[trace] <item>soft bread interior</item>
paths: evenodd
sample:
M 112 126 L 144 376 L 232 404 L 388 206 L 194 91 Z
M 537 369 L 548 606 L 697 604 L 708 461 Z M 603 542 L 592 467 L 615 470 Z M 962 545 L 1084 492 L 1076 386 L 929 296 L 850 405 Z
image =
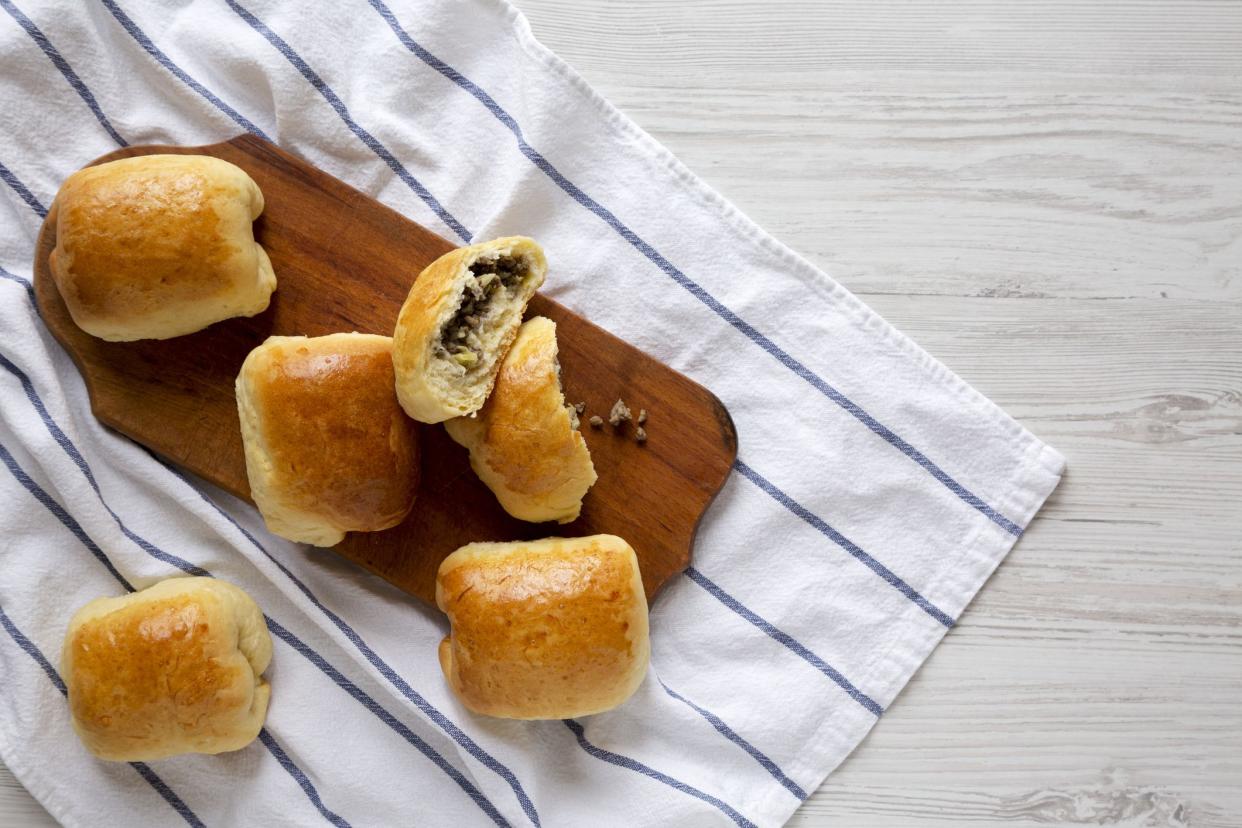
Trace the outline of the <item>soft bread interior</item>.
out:
M 512 341 L 527 303 L 542 281 L 534 256 L 525 250 L 485 250 L 471 261 L 463 263 L 457 278 L 453 300 L 446 303 L 439 317 L 439 333 L 429 344 L 431 351 L 427 362 L 429 379 L 438 389 L 445 403 L 463 412 L 473 412 L 482 405 L 490 391 L 498 365 Z

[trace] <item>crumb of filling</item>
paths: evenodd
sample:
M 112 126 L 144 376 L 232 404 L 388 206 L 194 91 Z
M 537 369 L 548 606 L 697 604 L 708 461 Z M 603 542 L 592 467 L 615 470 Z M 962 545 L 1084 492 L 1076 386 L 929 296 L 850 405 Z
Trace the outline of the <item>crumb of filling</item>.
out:
M 622 422 L 628 422 L 632 420 L 632 415 L 630 410 L 622 399 L 618 399 L 612 408 L 609 415 L 609 423 L 615 427 L 619 426 Z

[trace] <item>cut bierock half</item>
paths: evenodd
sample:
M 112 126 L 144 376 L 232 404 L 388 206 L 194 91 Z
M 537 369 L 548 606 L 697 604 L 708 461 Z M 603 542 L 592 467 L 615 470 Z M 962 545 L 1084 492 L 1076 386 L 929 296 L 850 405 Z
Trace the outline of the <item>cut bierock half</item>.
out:
M 456 418 L 444 422 L 450 437 L 469 450 L 471 466 L 509 514 L 521 520 L 570 522 L 579 516 L 583 498 L 597 478 L 586 443 L 578 428 L 577 410 L 566 404 L 561 386 L 555 322 L 543 317 L 535 317 L 523 324 L 501 364 L 492 393 L 476 416 Z
M 400 312 L 393 339 L 397 397 L 408 415 L 419 422 L 434 423 L 474 413 L 483 405 L 491 391 L 501 361 L 517 333 L 527 303 L 543 282 L 547 267 L 543 251 L 533 240 L 523 237 L 508 237 L 456 249 L 433 262 L 417 277 Z

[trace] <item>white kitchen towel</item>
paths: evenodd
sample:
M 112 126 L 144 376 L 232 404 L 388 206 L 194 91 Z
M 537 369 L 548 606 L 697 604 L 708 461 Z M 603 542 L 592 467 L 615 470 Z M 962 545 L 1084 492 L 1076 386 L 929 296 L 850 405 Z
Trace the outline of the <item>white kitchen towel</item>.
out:
M 1063 459 L 835 283 L 740 215 L 535 40 L 522 16 L 501 0 L 175 1 L 0 0 L 0 369 L 0 757 L 54 816 L 68 825 L 374 825 L 651 826 L 778 825 L 860 743 L 1027 526 L 1062 474 Z M 541 240 L 552 265 L 545 292 L 713 390 L 732 411 L 741 443 L 738 465 L 700 527 L 693 565 L 652 606 L 653 665 L 640 691 L 619 710 L 575 721 L 513 722 L 470 715 L 445 688 L 436 659 L 444 618 L 328 552 L 270 536 L 253 509 L 166 466 L 94 420 L 80 375 L 38 320 L 29 283 L 35 235 L 61 180 L 88 161 L 123 144 L 218 142 L 245 130 L 266 137 L 458 243 L 520 232 Z M 56 664 L 68 616 L 85 601 L 186 573 L 209 573 L 243 586 L 266 611 L 275 641 L 270 715 L 259 742 L 232 754 L 119 765 L 91 759 L 72 734 Z

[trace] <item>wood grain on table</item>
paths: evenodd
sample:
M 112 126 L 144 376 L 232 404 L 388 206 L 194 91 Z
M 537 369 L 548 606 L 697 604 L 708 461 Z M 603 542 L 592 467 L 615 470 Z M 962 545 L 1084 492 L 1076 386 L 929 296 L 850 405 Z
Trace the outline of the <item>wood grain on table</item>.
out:
M 1012 3 L 995 0 L 883 3 L 860 0 L 628 0 L 517 0 L 540 38 L 605 95 L 762 226 L 816 263 L 1069 458 L 1068 474 L 1031 529 L 860 748 L 806 803 L 791 825 L 859 828 L 980 825 L 1242 826 L 1242 3 L 1204 0 Z M 0 825 L 43 825 L 48 817 L 0 770 Z

